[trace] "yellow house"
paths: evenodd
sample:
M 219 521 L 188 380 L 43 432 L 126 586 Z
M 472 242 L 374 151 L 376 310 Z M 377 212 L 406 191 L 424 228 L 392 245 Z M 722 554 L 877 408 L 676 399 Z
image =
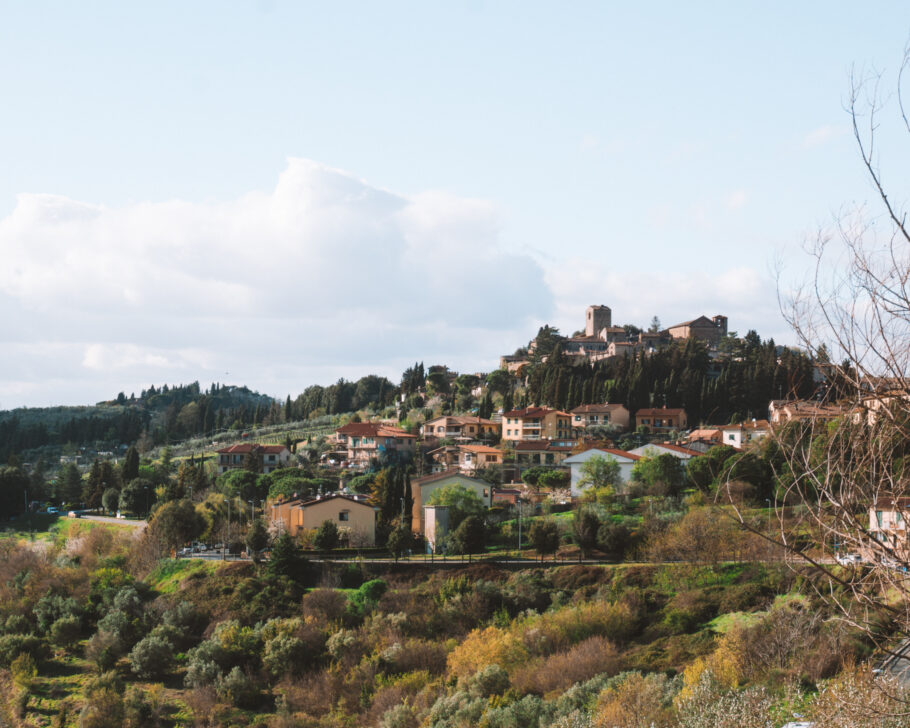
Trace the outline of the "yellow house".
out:
M 353 546 L 375 546 L 376 508 L 361 500 L 345 495 L 335 494 L 309 500 L 297 499 L 276 502 L 270 505 L 268 512 L 269 521 L 279 530 L 285 531 L 295 538 L 303 530 L 315 530 L 326 520 L 335 521 L 344 541 Z

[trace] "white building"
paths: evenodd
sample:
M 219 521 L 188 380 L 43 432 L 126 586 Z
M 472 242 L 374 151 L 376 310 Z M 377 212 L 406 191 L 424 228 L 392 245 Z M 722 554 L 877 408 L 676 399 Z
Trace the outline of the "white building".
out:
M 578 497 L 582 494 L 582 489 L 578 484 L 582 474 L 581 470 L 584 463 L 596 456 L 617 462 L 620 469 L 620 478 L 624 484 L 631 479 L 632 468 L 635 462 L 640 459 L 639 455 L 620 450 L 592 448 L 565 459 L 561 464 L 570 466 L 571 482 L 571 496 Z

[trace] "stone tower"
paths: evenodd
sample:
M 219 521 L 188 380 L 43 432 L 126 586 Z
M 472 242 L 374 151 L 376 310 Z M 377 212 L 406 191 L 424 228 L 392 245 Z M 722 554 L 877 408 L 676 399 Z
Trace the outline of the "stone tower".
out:
M 612 326 L 611 317 L 611 309 L 603 305 L 592 305 L 587 307 L 586 311 L 585 330 L 585 335 L 589 337 L 597 336 L 603 328 L 608 328 Z

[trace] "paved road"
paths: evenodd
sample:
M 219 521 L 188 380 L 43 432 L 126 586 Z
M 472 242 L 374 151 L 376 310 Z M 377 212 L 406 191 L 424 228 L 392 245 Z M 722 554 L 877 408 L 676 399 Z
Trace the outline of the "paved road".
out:
M 894 650 L 894 654 L 888 655 L 882 662 L 880 668 L 884 674 L 888 674 L 896 678 L 903 688 L 910 688 L 910 639 L 904 641 Z

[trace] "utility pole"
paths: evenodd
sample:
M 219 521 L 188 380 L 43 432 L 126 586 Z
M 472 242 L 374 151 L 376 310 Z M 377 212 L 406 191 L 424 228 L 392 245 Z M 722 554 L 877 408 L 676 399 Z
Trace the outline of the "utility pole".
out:
M 518 508 L 518 555 L 519 561 L 521 558 L 521 541 L 522 535 L 521 502 L 521 498 L 519 495 L 516 499 L 516 503 Z

